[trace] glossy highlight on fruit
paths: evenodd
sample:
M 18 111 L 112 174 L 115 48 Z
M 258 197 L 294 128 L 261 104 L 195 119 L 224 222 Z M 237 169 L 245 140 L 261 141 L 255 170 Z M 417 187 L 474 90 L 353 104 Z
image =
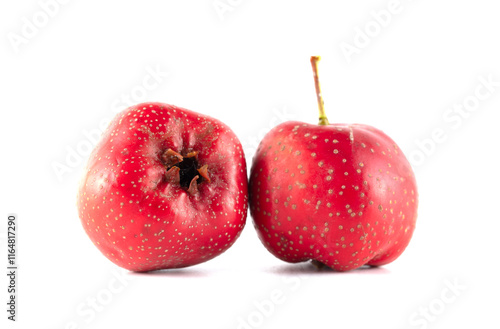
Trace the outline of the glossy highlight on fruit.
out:
M 274 128 L 262 141 L 254 159 L 250 176 L 250 195 L 251 213 L 260 238 L 269 251 L 282 260 L 292 262 L 315 260 L 339 271 L 349 270 L 365 265 L 384 265 L 396 259 L 408 245 L 414 229 L 417 215 L 417 192 L 415 179 L 408 162 L 395 143 L 381 131 L 365 125 L 345 125 L 341 124 L 322 126 L 293 122 L 286 122 Z
M 398 258 L 410 242 L 415 226 L 417 216 L 418 196 L 415 177 L 409 163 L 395 142 L 381 131 L 371 126 L 359 124 L 329 124 L 324 111 L 317 71 L 318 57 L 311 57 L 320 114 L 318 126 L 301 122 L 285 122 L 271 130 L 261 142 L 253 160 L 250 176 L 250 210 L 259 238 L 268 250 L 281 260 L 294 263 L 311 260 L 318 265 L 326 265 L 338 271 L 347 271 L 366 265 L 377 266 L 387 264 Z
M 86 171 L 79 188 L 77 202 L 79 215 L 84 229 L 94 244 L 106 257 L 119 266 L 135 271 L 146 271 L 191 266 L 214 258 L 229 248 L 239 236 L 245 224 L 248 203 L 246 167 L 243 151 L 238 139 L 228 126 L 213 118 L 171 105 L 160 103 L 143 103 L 126 109 L 115 117 L 90 156 Z

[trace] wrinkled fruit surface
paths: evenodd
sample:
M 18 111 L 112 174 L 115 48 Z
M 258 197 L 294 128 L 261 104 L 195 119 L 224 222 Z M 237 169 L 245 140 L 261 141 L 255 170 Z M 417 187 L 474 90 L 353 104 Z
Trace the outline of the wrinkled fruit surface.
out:
M 293 263 L 309 260 L 324 264 L 338 271 L 346 271 L 365 265 L 381 265 L 389 263 L 396 259 L 408 245 L 415 227 L 418 199 L 415 179 L 409 163 L 395 143 L 381 131 L 369 126 L 356 124 L 348 125 L 339 124 L 322 126 L 293 122 L 286 122 L 274 128 L 262 141 L 254 158 L 250 176 L 250 207 L 255 226 L 262 242 L 271 253 L 282 260 Z
M 235 242 L 245 224 L 248 198 L 245 160 L 241 145 L 234 133 L 224 124 L 217 120 L 188 110 L 161 103 L 144 103 L 133 106 L 118 114 L 111 123 L 90 157 L 85 174 L 80 184 L 77 202 L 79 214 L 83 227 L 94 244 L 106 257 L 119 266 L 135 271 L 146 271 L 190 266 L 213 258 L 225 251 Z

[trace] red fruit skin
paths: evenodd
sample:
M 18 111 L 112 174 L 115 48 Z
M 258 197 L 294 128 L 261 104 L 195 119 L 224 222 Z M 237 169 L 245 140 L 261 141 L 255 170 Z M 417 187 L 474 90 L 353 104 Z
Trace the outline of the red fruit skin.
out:
M 366 264 L 376 266 L 392 262 L 405 250 L 411 238 L 416 223 L 418 200 L 416 182 L 410 165 L 393 140 L 379 130 L 366 125 L 354 124 L 311 125 L 300 122 L 285 122 L 272 130 L 264 137 L 254 157 L 250 175 L 250 209 L 259 238 L 270 252 L 281 260 L 293 263 L 314 260 L 339 271 L 351 270 Z
M 109 259 L 117 265 L 132 271 L 147 271 L 190 266 L 212 259 L 227 250 L 239 236 L 245 224 L 248 200 L 246 164 L 241 144 L 229 127 L 217 120 L 185 109 L 162 103 L 143 103 L 129 108 L 118 114 L 110 124 L 89 159 L 86 172 L 79 186 L 77 205 L 82 225 L 95 246 Z M 197 159 L 200 166 L 207 164 L 211 182 L 205 181 L 198 184 L 198 193 L 190 194 L 181 185 L 165 180 L 166 166 L 161 160 L 161 154 L 169 148 L 185 156 L 192 151 L 198 151 Z

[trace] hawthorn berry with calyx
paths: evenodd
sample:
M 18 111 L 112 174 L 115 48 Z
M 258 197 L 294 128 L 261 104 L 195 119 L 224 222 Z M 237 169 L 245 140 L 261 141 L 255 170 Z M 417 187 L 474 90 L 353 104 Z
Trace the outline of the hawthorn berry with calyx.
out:
M 366 265 L 378 266 L 389 263 L 398 258 L 408 245 L 415 227 L 418 199 L 416 182 L 411 166 L 395 142 L 381 131 L 368 125 L 356 124 L 329 124 L 324 111 L 317 71 L 318 57 L 311 57 L 320 114 L 318 126 L 301 122 L 285 122 L 272 129 L 262 140 L 254 157 L 250 175 L 250 211 L 259 237 L 267 249 L 281 260 L 293 263 L 311 260 L 318 266 L 327 266 L 339 271 L 347 271 Z
M 94 244 L 106 257 L 119 266 L 134 271 L 147 271 L 190 266 L 212 259 L 227 250 L 239 236 L 245 224 L 248 199 L 246 165 L 242 147 L 236 135 L 223 123 L 213 118 L 171 105 L 159 103 L 143 103 L 126 109 L 115 117 L 90 156 L 86 171 L 79 187 L 77 204 L 80 219 L 86 232 Z

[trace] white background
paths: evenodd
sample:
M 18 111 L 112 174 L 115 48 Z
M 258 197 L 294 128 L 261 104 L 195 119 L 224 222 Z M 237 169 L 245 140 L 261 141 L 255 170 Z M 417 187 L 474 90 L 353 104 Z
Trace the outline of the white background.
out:
M 0 10 L 1 175 L 0 206 L 1 258 L 6 259 L 6 216 L 11 212 L 19 214 L 19 286 L 18 323 L 6 321 L 6 275 L 1 275 L 1 328 L 335 328 L 498 328 L 499 295 L 498 268 L 499 196 L 500 89 L 499 85 L 464 118 L 447 111 L 468 101 L 473 105 L 480 78 L 500 82 L 500 6 L 492 0 L 459 1 L 401 0 L 397 12 L 381 26 L 370 13 L 388 9 L 390 1 L 295 1 L 221 0 L 232 9 L 220 15 L 212 1 L 71 1 L 56 8 L 48 19 L 38 1 L 1 1 Z M 379 269 L 363 269 L 345 273 L 318 271 L 307 264 L 295 265 L 281 262 L 266 251 L 256 236 L 250 217 L 240 239 L 229 251 L 212 261 L 190 268 L 139 275 L 121 271 L 101 255 L 84 233 L 76 212 L 76 188 L 86 160 L 85 147 L 100 123 L 126 107 L 126 101 L 163 101 L 212 116 L 230 125 L 245 146 L 249 166 L 255 143 L 273 126 L 287 119 L 316 123 L 317 109 L 309 58 L 321 54 L 320 75 L 329 122 L 353 122 L 374 125 L 393 138 L 413 162 L 420 193 L 419 217 L 414 237 L 405 253 L 395 262 Z M 145 91 L 141 84 L 152 69 L 161 71 L 157 84 Z M 445 135 L 433 146 L 429 143 L 435 129 Z M 340 48 L 349 43 L 357 52 L 347 57 Z M 367 28 L 372 36 L 364 39 L 358 31 Z M 66 166 L 66 171 L 57 175 L 53 166 Z M 40 25 L 37 32 L 29 29 L 27 21 Z M 15 47 L 11 41 L 17 37 L 25 39 Z M 418 148 L 418 142 L 426 144 L 427 154 Z M 427 309 L 429 318 L 419 315 Z

